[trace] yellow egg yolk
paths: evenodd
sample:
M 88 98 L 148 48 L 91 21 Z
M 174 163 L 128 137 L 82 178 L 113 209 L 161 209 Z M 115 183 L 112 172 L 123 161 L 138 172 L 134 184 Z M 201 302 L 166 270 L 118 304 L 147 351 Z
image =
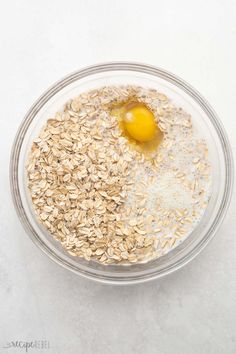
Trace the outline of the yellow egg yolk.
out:
M 131 107 L 128 106 L 124 113 L 123 118 L 124 126 L 129 135 L 134 139 L 139 142 L 148 142 L 154 139 L 156 135 L 157 131 L 157 125 L 153 114 L 147 107 L 142 104 L 138 104 L 134 105 L 130 105 Z
M 163 138 L 163 134 L 155 120 L 154 114 L 151 111 L 146 105 L 136 101 L 130 100 L 126 102 L 113 107 L 111 110 L 111 114 L 117 118 L 119 122 L 119 126 L 122 132 L 122 135 L 126 137 L 134 148 L 144 153 L 148 153 L 154 151 L 158 147 L 161 142 Z

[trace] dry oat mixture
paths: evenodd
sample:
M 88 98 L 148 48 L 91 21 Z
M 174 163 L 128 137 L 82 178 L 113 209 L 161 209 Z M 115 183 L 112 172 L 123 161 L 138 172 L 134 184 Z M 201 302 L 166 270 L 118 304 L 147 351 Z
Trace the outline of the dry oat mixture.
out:
M 210 198 L 211 182 L 211 173 L 206 142 L 200 138 L 193 128 L 190 115 L 182 109 L 177 107 L 163 94 L 151 89 L 134 86 L 108 86 L 82 94 L 66 103 L 64 109 L 48 120 L 40 134 L 33 142 L 27 165 L 28 186 L 33 205 L 39 220 L 71 255 L 99 261 L 105 264 L 118 263 L 123 264 L 141 262 L 164 255 L 175 247 L 190 234 L 202 216 Z M 137 101 L 144 103 L 155 115 L 156 122 L 163 133 L 163 139 L 158 147 L 148 155 L 123 136 L 116 116 L 113 116 L 111 107 L 126 101 L 131 97 L 135 97 Z

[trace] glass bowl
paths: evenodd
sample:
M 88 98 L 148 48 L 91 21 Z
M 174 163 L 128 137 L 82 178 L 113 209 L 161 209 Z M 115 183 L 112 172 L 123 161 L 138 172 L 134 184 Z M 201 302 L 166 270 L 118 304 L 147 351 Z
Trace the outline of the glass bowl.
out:
M 22 224 L 34 243 L 52 259 L 69 270 L 81 275 L 101 282 L 115 284 L 127 284 L 143 282 L 166 275 L 180 268 L 194 258 L 206 245 L 215 234 L 225 215 L 230 201 L 233 181 L 233 166 L 231 150 L 226 134 L 216 114 L 207 102 L 199 93 L 183 80 L 164 70 L 148 65 L 125 62 L 117 62 L 91 66 L 73 73 L 59 81 L 46 91 L 30 108 L 17 132 L 12 151 L 10 170 L 10 177 L 12 196 L 16 210 Z M 143 264 L 136 264 L 127 266 L 121 265 L 103 265 L 93 261 L 87 261 L 78 257 L 70 256 L 62 247 L 37 221 L 28 194 L 25 170 L 25 162 L 33 139 L 37 136 L 45 121 L 63 106 L 67 100 L 85 91 L 106 85 L 112 85 L 131 84 L 154 88 L 168 95 L 175 104 L 183 108 L 192 115 L 193 122 L 201 131 L 202 136 L 207 140 L 209 148 L 209 155 L 212 165 L 212 195 L 208 206 L 200 222 L 186 240 L 166 255 Z

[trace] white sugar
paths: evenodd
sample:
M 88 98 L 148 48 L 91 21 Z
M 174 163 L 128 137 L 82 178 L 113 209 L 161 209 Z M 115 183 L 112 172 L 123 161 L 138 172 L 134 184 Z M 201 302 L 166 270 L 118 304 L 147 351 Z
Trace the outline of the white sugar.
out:
M 161 203 L 163 208 L 174 209 L 189 209 L 192 204 L 192 196 L 190 192 L 180 183 L 179 179 L 177 179 L 173 173 L 167 171 L 167 173 L 156 176 L 154 183 L 147 187 L 147 192 L 149 196 L 148 204 L 147 206 L 148 210 L 153 210 L 155 204 L 157 199 L 159 199 Z

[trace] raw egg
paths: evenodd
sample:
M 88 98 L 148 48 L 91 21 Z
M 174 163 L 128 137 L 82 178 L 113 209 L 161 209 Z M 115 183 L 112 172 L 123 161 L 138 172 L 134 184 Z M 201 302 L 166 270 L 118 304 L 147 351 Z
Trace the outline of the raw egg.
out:
M 112 110 L 112 114 L 118 118 L 120 128 L 124 136 L 136 147 L 145 151 L 150 151 L 154 150 L 160 143 L 162 141 L 163 135 L 156 122 L 155 117 L 151 110 L 144 104 L 139 102 L 135 102 L 127 102 L 117 107 Z
M 141 104 L 137 104 L 135 105 L 131 105 L 131 107 L 128 106 L 124 115 L 123 119 L 125 128 L 129 135 L 134 139 L 139 142 L 147 142 L 153 140 L 156 134 L 157 129 L 157 125 L 153 114 L 147 107 Z

